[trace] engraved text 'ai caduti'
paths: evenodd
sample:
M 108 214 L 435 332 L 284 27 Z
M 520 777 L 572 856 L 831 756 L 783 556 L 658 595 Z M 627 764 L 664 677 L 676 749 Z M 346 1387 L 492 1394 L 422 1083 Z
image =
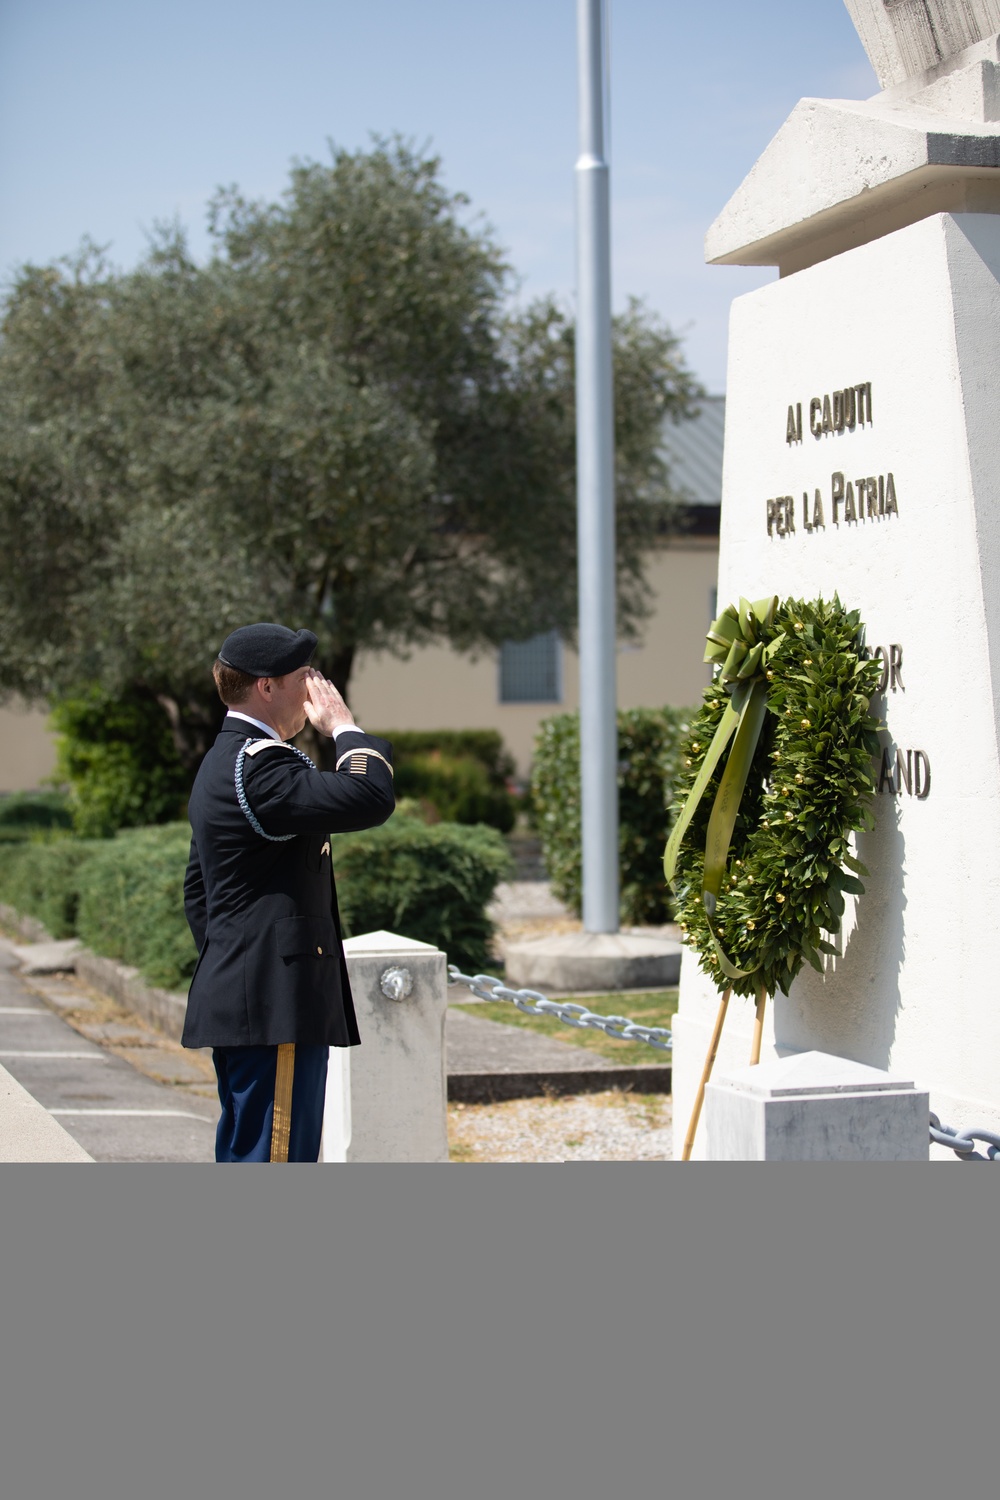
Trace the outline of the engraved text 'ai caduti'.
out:
M 872 382 L 863 382 L 820 396 L 813 396 L 807 404 L 809 429 L 814 438 L 820 439 L 827 435 L 853 431 L 858 427 L 872 424 Z M 788 404 L 786 424 L 786 444 L 803 442 L 803 402 Z

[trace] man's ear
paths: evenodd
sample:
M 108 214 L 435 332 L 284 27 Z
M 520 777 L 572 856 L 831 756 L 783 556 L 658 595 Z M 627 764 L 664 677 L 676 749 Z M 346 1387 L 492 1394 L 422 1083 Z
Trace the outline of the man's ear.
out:
M 255 690 L 264 698 L 265 702 L 269 702 L 271 697 L 273 680 L 269 677 L 261 677 L 256 679 L 255 684 Z

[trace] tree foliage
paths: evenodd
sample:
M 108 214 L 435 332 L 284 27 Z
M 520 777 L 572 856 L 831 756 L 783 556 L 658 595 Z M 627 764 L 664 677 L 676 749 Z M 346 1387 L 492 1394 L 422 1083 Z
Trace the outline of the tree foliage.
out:
M 511 311 L 509 270 L 492 236 L 444 186 L 439 162 L 394 141 L 296 166 L 281 201 L 253 204 L 233 189 L 218 193 L 210 211 L 214 253 L 199 266 L 178 227 L 161 228 L 141 265 L 121 273 L 89 244 L 74 259 L 17 273 L 0 328 L 0 688 L 37 698 L 73 695 L 83 686 L 157 699 L 169 718 L 181 762 L 190 773 L 213 736 L 220 715 L 207 669 L 227 631 L 251 618 L 274 618 L 317 632 L 317 662 L 345 690 L 360 649 L 398 651 L 438 639 L 471 650 L 554 627 L 571 636 L 575 614 L 573 320 L 552 300 Z M 645 609 L 642 557 L 671 494 L 659 447 L 663 420 L 684 415 L 696 390 L 670 331 L 636 303 L 615 323 L 615 362 L 620 626 L 634 631 Z
M 114 699 L 93 688 L 76 696 L 61 698 L 52 710 L 51 723 L 57 734 L 57 778 L 69 787 L 69 807 L 75 832 L 83 838 L 109 838 L 117 829 L 170 822 L 185 813 L 188 780 L 169 736 L 165 735 L 162 711 L 153 698 L 141 696 L 130 688 Z

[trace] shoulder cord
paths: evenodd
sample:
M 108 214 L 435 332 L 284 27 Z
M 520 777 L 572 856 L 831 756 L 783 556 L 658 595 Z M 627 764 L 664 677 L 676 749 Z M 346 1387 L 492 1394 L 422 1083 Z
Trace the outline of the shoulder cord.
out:
M 284 835 L 271 835 L 265 832 L 251 809 L 245 792 L 243 772 L 244 763 L 248 747 L 255 742 L 251 736 L 245 742 L 238 754 L 235 767 L 235 788 L 240 807 L 255 832 L 268 841 L 277 842 L 289 841 L 298 836 L 294 834 Z M 314 770 L 316 766 L 307 755 L 292 745 L 284 745 Z

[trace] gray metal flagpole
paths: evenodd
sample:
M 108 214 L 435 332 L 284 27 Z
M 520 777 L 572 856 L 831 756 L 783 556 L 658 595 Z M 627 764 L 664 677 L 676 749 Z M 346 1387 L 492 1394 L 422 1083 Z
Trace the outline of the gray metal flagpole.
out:
M 611 343 L 609 168 L 607 160 L 606 0 L 577 0 L 580 153 L 576 164 L 577 224 L 576 398 L 583 907 L 583 928 L 592 933 L 617 933 L 619 921 L 613 397 Z

